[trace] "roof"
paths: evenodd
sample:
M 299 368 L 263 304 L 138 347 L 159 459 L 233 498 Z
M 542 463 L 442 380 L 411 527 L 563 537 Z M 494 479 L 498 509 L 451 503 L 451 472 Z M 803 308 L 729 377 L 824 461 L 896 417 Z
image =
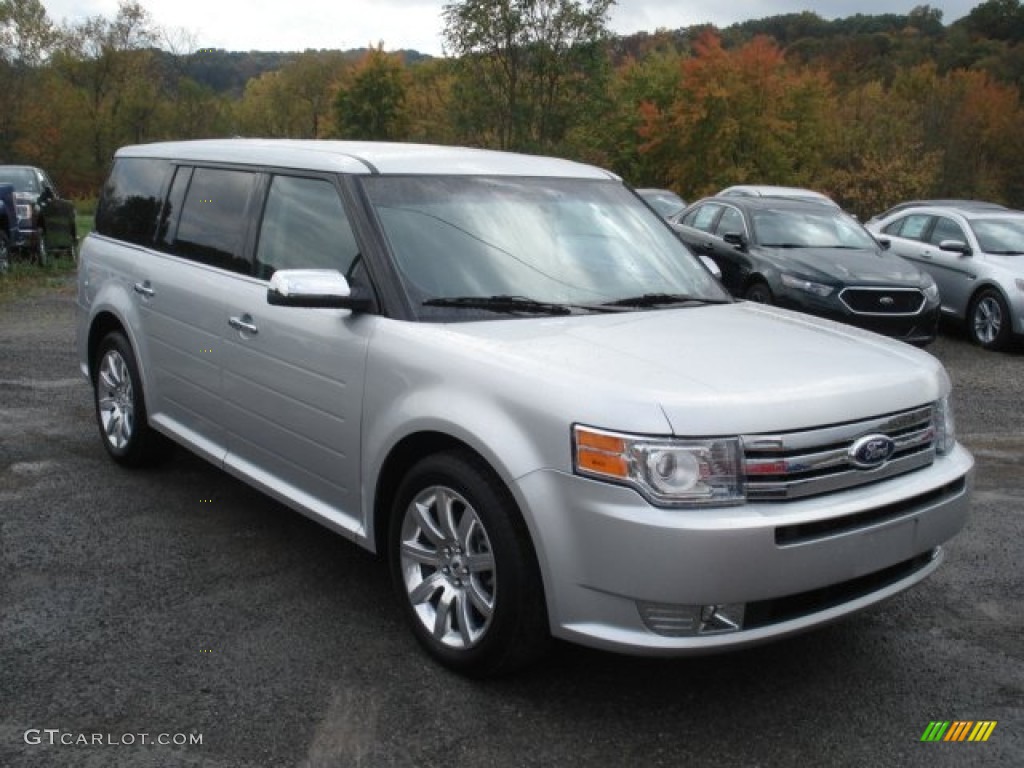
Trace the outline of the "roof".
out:
M 965 219 L 988 219 L 992 220 L 1005 219 L 1019 219 L 1024 217 L 1024 211 L 1002 207 L 980 206 L 975 207 L 932 205 L 921 205 L 908 207 L 886 216 L 884 220 L 893 219 L 913 214 L 920 214 L 954 216 L 959 216 Z
M 199 162 L 218 162 L 356 174 L 394 174 L 489 175 L 555 177 L 591 179 L 618 179 L 611 172 L 592 166 L 561 159 L 489 150 L 432 145 L 378 142 L 270 139 L 213 139 L 205 140 L 156 143 L 123 147 L 117 151 L 116 157 L 148 157 Z

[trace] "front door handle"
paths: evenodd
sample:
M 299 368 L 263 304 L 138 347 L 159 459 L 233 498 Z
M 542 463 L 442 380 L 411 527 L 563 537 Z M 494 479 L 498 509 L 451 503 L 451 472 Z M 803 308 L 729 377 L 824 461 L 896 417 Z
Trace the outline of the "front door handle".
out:
M 230 317 L 229 322 L 230 326 L 240 331 L 254 335 L 258 334 L 258 329 L 251 315 L 247 313 L 239 317 Z
M 155 290 L 153 289 L 149 280 L 145 280 L 145 281 L 134 284 L 134 290 L 135 292 L 148 298 L 152 298 L 155 294 Z

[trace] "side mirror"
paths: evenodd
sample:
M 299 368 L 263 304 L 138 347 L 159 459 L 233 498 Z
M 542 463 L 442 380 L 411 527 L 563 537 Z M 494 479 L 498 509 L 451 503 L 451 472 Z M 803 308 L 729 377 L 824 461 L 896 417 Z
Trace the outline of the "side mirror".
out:
M 373 303 L 369 298 L 352 297 L 349 284 L 345 277 L 337 270 L 317 269 L 295 269 L 293 270 L 279 270 L 272 275 L 267 292 L 267 300 L 270 305 L 311 308 L 331 308 L 364 311 L 372 309 Z
M 968 256 L 972 255 L 972 250 L 968 244 L 962 241 L 956 240 L 944 240 L 939 243 L 939 249 L 943 251 L 959 253 L 964 256 Z
M 738 232 L 728 232 L 723 234 L 723 240 L 741 250 L 745 250 L 748 245 L 748 240 L 745 234 Z
M 55 198 L 54 190 L 48 186 L 44 186 L 37 198 L 37 203 L 41 205 Z
M 891 239 L 884 237 L 876 237 L 876 240 L 881 248 L 884 250 L 890 250 L 892 243 Z

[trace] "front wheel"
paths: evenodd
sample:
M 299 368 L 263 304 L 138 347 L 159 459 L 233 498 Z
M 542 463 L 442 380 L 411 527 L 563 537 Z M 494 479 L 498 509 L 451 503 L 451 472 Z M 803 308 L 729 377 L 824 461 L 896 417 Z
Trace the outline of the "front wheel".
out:
M 111 332 L 99 344 L 94 367 L 94 400 L 97 422 L 104 446 L 110 456 L 119 463 L 128 466 L 141 466 L 156 463 L 166 454 L 168 444 L 164 438 L 149 427 L 141 379 L 130 343 L 122 332 Z
M 1011 318 L 1006 302 L 997 290 L 989 288 L 980 292 L 973 300 L 969 310 L 967 328 L 971 340 L 986 349 L 993 350 L 1003 349 L 1008 343 L 1012 333 Z
M 478 678 L 512 671 L 536 659 L 549 641 L 543 590 L 533 550 L 517 506 L 498 477 L 482 460 L 467 451 L 450 451 L 425 457 L 406 474 L 396 494 L 389 531 L 389 561 L 393 582 L 418 642 L 437 660 L 455 670 Z

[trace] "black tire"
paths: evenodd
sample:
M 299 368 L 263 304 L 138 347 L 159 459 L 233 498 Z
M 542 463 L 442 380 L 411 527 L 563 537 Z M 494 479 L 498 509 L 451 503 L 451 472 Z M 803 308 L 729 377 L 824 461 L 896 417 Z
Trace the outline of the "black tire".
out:
M 758 280 L 749 285 L 744 294 L 744 298 L 749 301 L 770 305 L 774 303 L 774 298 L 771 290 L 768 284 L 764 281 Z
M 50 261 L 50 256 L 46 245 L 45 236 L 45 231 L 40 228 L 39 235 L 39 240 L 36 249 L 34 260 L 39 266 L 48 266 Z
M 416 638 L 431 656 L 447 667 L 471 677 L 488 677 L 515 671 L 540 657 L 550 640 L 542 584 L 534 552 L 520 512 L 504 484 L 480 458 L 468 451 L 454 450 L 428 456 L 413 466 L 400 483 L 391 513 L 388 537 L 388 558 L 394 586 Z M 450 522 L 445 526 L 437 512 L 445 509 Z
M 109 455 L 120 464 L 131 467 L 150 466 L 157 463 L 167 455 L 170 445 L 166 438 L 152 430 L 148 424 L 143 387 L 131 345 L 121 331 L 115 331 L 105 336 L 98 346 L 93 366 L 94 404 L 97 422 L 102 442 Z
M 981 290 L 972 300 L 967 315 L 967 332 L 972 342 L 988 350 L 1002 350 L 1009 344 L 1012 334 L 1012 319 L 1006 301 L 998 290 L 991 288 Z

